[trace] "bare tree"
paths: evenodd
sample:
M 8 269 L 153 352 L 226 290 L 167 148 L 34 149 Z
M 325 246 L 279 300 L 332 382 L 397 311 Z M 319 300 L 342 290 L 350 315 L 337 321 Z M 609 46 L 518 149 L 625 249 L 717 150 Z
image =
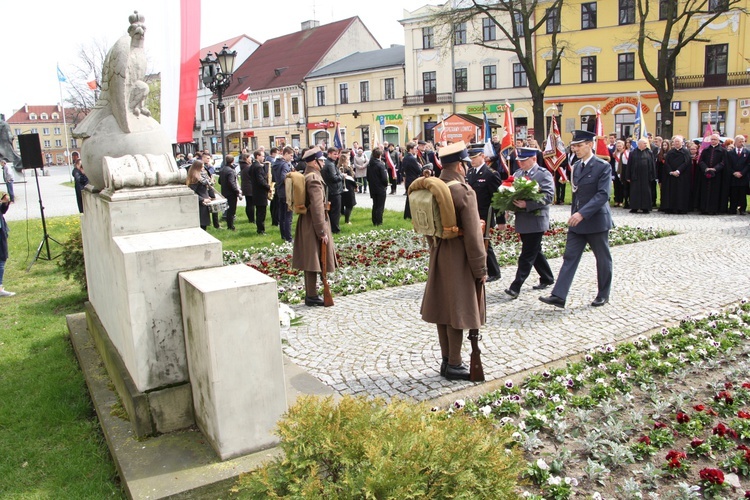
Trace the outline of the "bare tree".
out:
M 89 44 L 80 46 L 78 62 L 69 73 L 66 88 L 68 95 L 66 102 L 75 110 L 73 118 L 74 125 L 80 122 L 93 107 L 98 97 L 100 87 L 103 62 L 109 49 L 109 45 L 106 40 L 92 40 Z M 87 85 L 93 75 L 96 82 L 96 89 L 92 89 Z
M 673 115 L 671 107 L 675 89 L 675 70 L 676 60 L 682 49 L 691 43 L 700 42 L 707 43 L 709 39 L 701 36 L 705 28 L 719 17 L 731 10 L 735 9 L 743 15 L 747 14 L 744 9 L 737 9 L 739 4 L 744 4 L 744 0 L 664 0 L 657 2 L 650 0 L 637 0 L 637 13 L 639 26 L 638 35 L 638 59 L 645 78 L 657 93 L 661 108 L 662 136 L 673 137 Z M 659 45 L 656 73 L 646 62 L 649 57 L 647 43 Z M 664 18 L 663 22 L 656 23 L 649 20 L 650 7 L 654 5 L 660 8 L 660 18 Z
M 440 25 L 449 27 L 449 43 L 453 42 L 455 27 L 462 23 L 485 17 L 490 19 L 504 36 L 495 41 L 485 41 L 481 35 L 471 42 L 481 47 L 515 54 L 525 72 L 532 102 L 535 136 L 538 142 L 543 142 L 545 136 L 544 125 L 544 95 L 547 87 L 551 83 L 566 46 L 558 37 L 560 29 L 560 10 L 563 4 L 562 0 L 543 1 L 535 0 L 501 0 L 497 1 L 475 0 L 458 0 L 450 10 L 438 12 L 430 17 L 430 21 Z M 548 61 L 550 72 L 545 68 L 536 69 L 536 53 L 548 49 L 550 57 Z M 539 35 L 549 34 L 549 47 L 538 47 Z M 538 17 L 539 12 L 545 13 Z

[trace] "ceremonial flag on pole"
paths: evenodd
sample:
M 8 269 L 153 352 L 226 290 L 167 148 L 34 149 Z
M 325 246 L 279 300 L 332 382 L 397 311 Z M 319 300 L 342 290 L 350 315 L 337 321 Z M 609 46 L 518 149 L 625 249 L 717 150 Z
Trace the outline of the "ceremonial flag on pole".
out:
M 445 143 L 447 138 L 443 116 L 441 115 L 440 121 L 437 127 L 438 137 L 437 142 L 436 140 L 436 145 L 439 143 Z
M 252 92 L 250 88 L 251 87 L 247 87 L 238 97 L 238 99 L 242 101 L 246 101 Z
M 506 99 L 505 106 L 504 131 L 504 135 L 501 141 L 501 147 L 500 151 L 502 152 L 508 149 L 514 148 L 515 141 L 514 140 L 514 132 L 515 130 L 513 117 L 510 105 Z
M 193 129 L 198 89 L 196 78 L 200 69 L 201 0 L 163 0 L 152 4 L 163 11 L 160 18 L 171 20 L 154 33 L 158 39 L 154 45 L 162 48 L 164 60 L 170 63 L 163 65 L 161 75 L 161 123 L 171 143 L 186 143 L 193 142 Z
M 495 156 L 495 155 L 491 140 L 492 136 L 491 130 L 487 116 L 486 111 L 483 110 L 483 125 L 484 147 L 484 153 L 486 160 Z
M 711 121 L 711 106 L 709 106 L 709 118 L 704 133 L 703 140 L 700 145 L 699 150 L 699 155 L 706 148 L 711 145 L 710 138 L 713 132 Z
M 647 138 L 647 133 L 644 120 L 643 119 L 642 113 L 640 96 L 640 92 L 638 92 L 638 101 L 636 111 L 635 121 L 634 126 L 634 136 L 635 142 L 642 138 Z
M 610 155 L 609 150 L 607 146 L 606 139 L 604 135 L 603 126 L 601 120 L 601 112 L 598 108 L 596 111 L 596 122 L 595 127 L 596 139 L 595 152 L 596 156 L 608 161 L 610 160 Z
M 57 73 L 58 81 L 63 83 L 68 81 L 67 80 L 67 79 L 59 67 L 59 63 L 57 66 Z
M 544 153 L 545 163 L 548 169 L 553 173 L 557 170 L 562 181 L 567 183 L 567 176 L 562 164 L 566 157 L 565 147 L 560 135 L 556 118 L 553 114 L 551 124 L 551 128 L 547 140 Z
M 97 84 L 94 72 L 92 71 L 87 79 L 87 86 L 92 90 L 96 90 L 97 86 Z
M 340 122 L 335 122 L 335 129 L 334 133 L 333 142 L 334 147 L 340 150 L 343 149 L 343 144 L 340 132 L 339 123 Z
M 389 174 L 390 179 L 396 179 L 397 177 L 396 168 L 390 153 L 386 148 L 383 153 L 386 163 Z

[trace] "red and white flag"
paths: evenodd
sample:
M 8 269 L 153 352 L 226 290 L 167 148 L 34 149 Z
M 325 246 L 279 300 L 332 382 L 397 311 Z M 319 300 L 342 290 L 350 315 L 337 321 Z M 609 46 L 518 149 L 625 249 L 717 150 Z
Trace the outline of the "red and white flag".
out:
M 699 147 L 699 155 L 706 148 L 711 145 L 710 138 L 713 133 L 712 124 L 711 126 L 710 117 L 706 126 L 704 134 L 703 139 Z M 709 106 L 709 118 L 711 115 L 711 106 Z
M 596 123 L 595 127 L 596 139 L 595 152 L 596 156 L 608 161 L 610 160 L 610 154 L 607 145 L 603 130 L 603 126 L 601 120 L 601 113 L 598 108 L 596 111 Z
M 95 75 L 93 71 L 92 71 L 87 79 L 87 86 L 92 90 L 96 90 L 97 88 L 97 83 Z
M 250 88 L 251 87 L 247 87 L 238 97 L 238 99 L 242 101 L 246 101 L 252 92 Z
M 549 171 L 553 173 L 557 170 L 562 181 L 566 183 L 567 177 L 562 164 L 566 157 L 565 147 L 560 135 L 556 118 L 553 114 L 551 124 L 551 129 L 545 147 L 544 155 L 545 163 Z
M 174 143 L 186 143 L 193 142 L 193 129 L 198 90 L 197 79 L 200 69 L 201 0 L 164 0 L 153 3 L 163 10 L 162 18 L 171 20 L 158 28 L 151 28 L 150 32 L 158 38 L 157 42 L 149 46 L 159 46 L 163 52 L 164 64 L 161 71 L 161 123 L 170 141 Z
M 514 148 L 515 143 L 514 138 L 515 126 L 510 104 L 506 99 L 505 106 L 504 133 L 501 143 L 500 153 L 508 149 Z

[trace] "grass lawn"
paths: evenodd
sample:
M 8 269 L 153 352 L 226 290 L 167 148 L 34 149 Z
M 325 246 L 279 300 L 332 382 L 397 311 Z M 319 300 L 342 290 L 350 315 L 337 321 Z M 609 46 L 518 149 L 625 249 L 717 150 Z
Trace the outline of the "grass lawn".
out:
M 116 471 L 99 426 L 84 380 L 68 338 L 65 315 L 83 311 L 83 304 L 87 297 L 73 281 L 66 280 L 56 261 L 39 260 L 26 272 L 42 237 L 41 220 L 10 221 L 9 253 L 4 280 L 5 288 L 18 294 L 14 297 L 0 299 L 0 498 L 117 498 L 125 496 L 117 482 Z M 239 211 L 235 232 L 210 228 L 209 232 L 222 241 L 225 249 L 237 250 L 253 246 L 262 247 L 282 243 L 278 228 L 271 226 L 267 216 L 267 235 L 258 236 L 254 225 L 247 222 L 243 209 Z M 49 235 L 64 243 L 70 233 L 79 228 L 79 216 L 47 218 Z M 370 209 L 354 208 L 351 225 L 342 224 L 342 235 L 371 230 Z M 411 228 L 410 222 L 404 220 L 401 212 L 385 211 L 383 229 Z M 52 257 L 61 253 L 61 247 L 51 241 Z

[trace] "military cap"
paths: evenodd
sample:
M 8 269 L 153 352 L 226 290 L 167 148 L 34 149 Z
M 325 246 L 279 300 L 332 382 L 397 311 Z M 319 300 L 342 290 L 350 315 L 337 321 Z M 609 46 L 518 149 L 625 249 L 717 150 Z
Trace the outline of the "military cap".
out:
M 468 153 L 469 157 L 474 157 L 484 153 L 484 149 L 485 145 L 484 143 L 473 143 L 468 146 Z
M 536 158 L 539 149 L 535 148 L 524 147 L 520 147 L 516 149 L 517 158 L 520 159 Z
M 441 162 L 447 164 L 462 161 L 470 163 L 470 159 L 464 141 L 459 141 L 459 142 L 440 148 L 439 154 Z
M 321 158 L 325 155 L 318 146 L 314 146 L 305 152 L 302 158 L 303 161 L 308 162 Z
M 578 144 L 584 142 L 592 142 L 595 140 L 596 134 L 592 132 L 581 130 L 573 130 L 573 137 L 570 144 Z

